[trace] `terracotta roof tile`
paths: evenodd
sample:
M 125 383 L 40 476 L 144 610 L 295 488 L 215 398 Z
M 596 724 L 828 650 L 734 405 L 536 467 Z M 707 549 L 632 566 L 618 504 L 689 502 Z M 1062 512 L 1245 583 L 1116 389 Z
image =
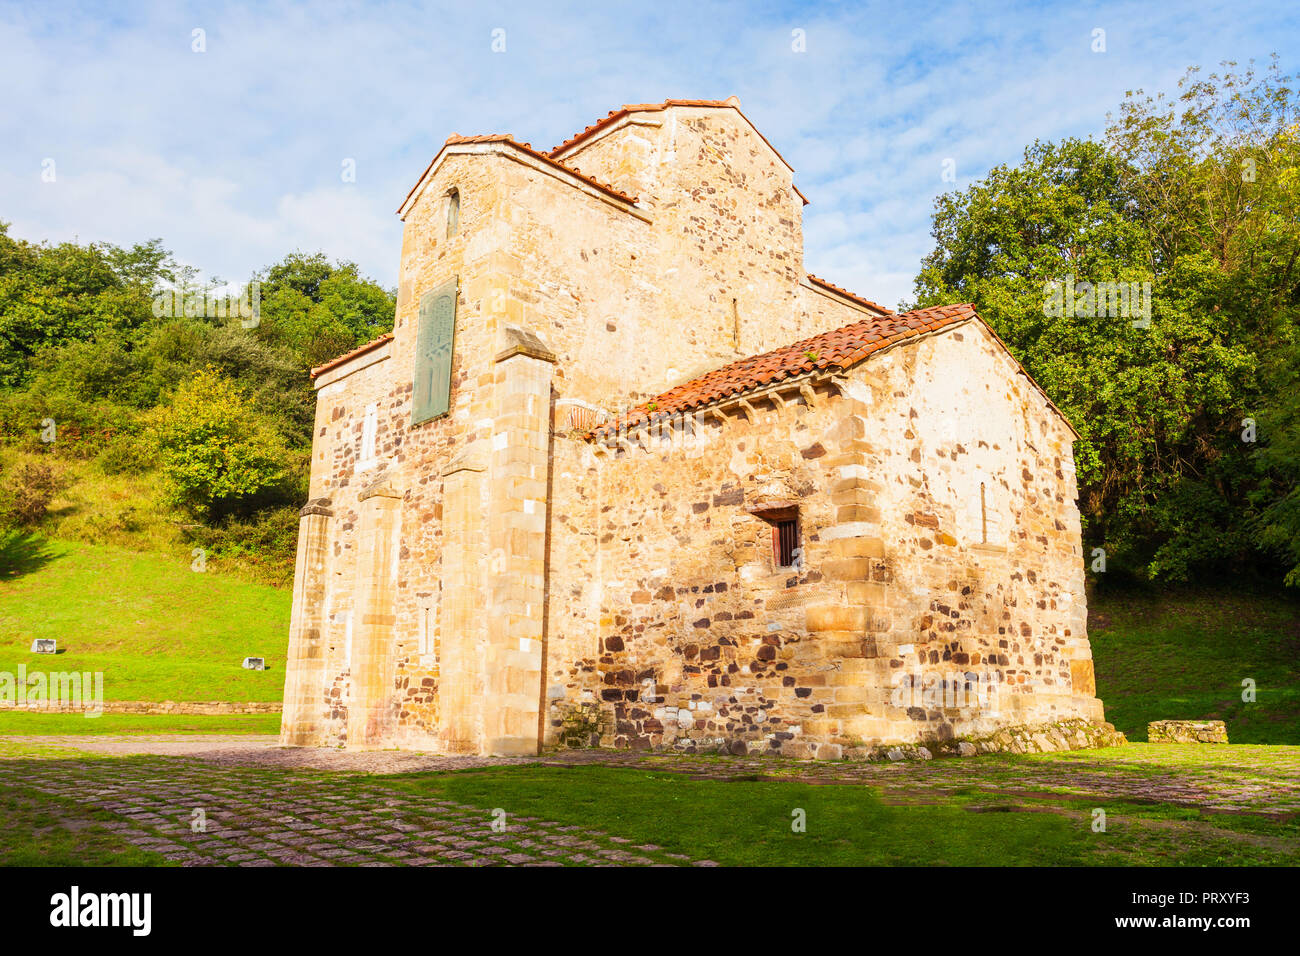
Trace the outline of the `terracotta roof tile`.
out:
M 900 341 L 978 317 L 972 304 L 961 304 L 916 310 L 903 314 L 892 314 L 864 320 L 806 339 L 776 350 L 736 361 L 669 390 L 594 430 L 593 437 L 600 437 L 610 428 L 633 427 L 652 420 L 692 410 L 738 394 L 767 386 L 804 373 L 847 368 Z
M 559 161 L 546 153 L 535 149 L 528 143 L 521 143 L 508 134 L 492 134 L 469 136 L 451 134 L 407 195 L 398 209 L 399 214 L 423 182 L 428 173 L 448 146 L 483 143 L 502 143 L 515 148 L 549 165 L 565 171 L 604 193 L 629 204 L 635 205 L 639 200 L 610 185 L 603 183 L 584 173 L 578 168 Z
M 809 281 L 824 288 L 834 292 L 839 295 L 875 310 L 887 314 L 892 314 L 893 310 L 866 299 L 810 273 L 806 275 Z
M 394 339 L 393 333 L 385 333 L 379 337 L 329 361 L 312 369 L 309 376 L 314 379 L 323 373 L 341 365 L 355 357 L 370 351 Z

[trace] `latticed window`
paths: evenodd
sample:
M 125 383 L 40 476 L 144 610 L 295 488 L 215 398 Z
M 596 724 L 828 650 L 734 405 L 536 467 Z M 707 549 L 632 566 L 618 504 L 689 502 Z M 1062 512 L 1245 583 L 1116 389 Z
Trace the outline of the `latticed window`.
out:
M 435 633 L 434 611 L 431 606 L 425 605 L 418 608 L 418 626 L 417 649 L 419 656 L 424 657 L 437 657 L 437 641 Z
M 777 566 L 783 568 L 792 567 L 799 563 L 798 519 L 797 515 L 773 521 L 774 560 Z
M 988 543 L 989 539 L 988 534 L 988 522 L 986 492 L 986 486 L 984 482 L 980 482 L 980 504 L 981 526 L 981 543 Z
M 372 404 L 366 407 L 364 416 L 361 443 L 361 447 L 356 466 L 357 471 L 363 471 L 376 465 L 377 427 L 377 404 Z

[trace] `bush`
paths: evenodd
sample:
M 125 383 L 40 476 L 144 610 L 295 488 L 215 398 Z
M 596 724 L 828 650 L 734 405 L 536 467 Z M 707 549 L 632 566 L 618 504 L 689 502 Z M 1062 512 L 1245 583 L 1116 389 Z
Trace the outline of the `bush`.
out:
M 7 523 L 30 527 L 39 523 L 47 514 L 49 505 L 60 486 L 59 478 L 51 466 L 43 463 L 25 463 L 14 470 L 0 486 L 0 514 Z
M 278 434 L 236 383 L 209 365 L 178 390 L 170 407 L 156 413 L 151 433 L 169 489 L 170 503 L 203 520 L 215 523 L 233 515 L 249 515 L 264 508 L 297 500 L 300 481 L 293 457 Z
M 229 518 L 217 525 L 189 525 L 183 530 L 186 540 L 203 548 L 218 567 L 240 567 L 257 580 L 277 586 L 288 586 L 293 580 L 299 519 L 297 506 L 282 506 L 263 511 L 246 519 Z
M 148 440 L 138 435 L 125 432 L 114 436 L 108 441 L 96 459 L 96 463 L 106 475 L 132 474 L 140 474 L 155 466 Z

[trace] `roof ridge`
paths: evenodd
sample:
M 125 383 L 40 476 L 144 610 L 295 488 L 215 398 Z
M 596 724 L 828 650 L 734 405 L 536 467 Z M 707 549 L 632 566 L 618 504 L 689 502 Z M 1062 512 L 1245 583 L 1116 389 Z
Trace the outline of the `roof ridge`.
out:
M 330 370 L 352 359 L 381 345 L 394 338 L 394 333 L 388 331 L 377 338 L 355 348 L 310 370 L 309 377 L 314 379 L 323 372 Z
M 562 170 L 603 192 L 630 205 L 636 205 L 640 198 L 629 195 L 616 187 L 598 180 L 576 167 L 565 163 L 533 147 L 529 143 L 518 141 L 510 134 L 484 134 L 465 136 L 453 133 L 446 140 L 402 202 L 398 210 L 399 215 L 423 183 L 429 172 L 448 146 L 483 143 L 501 143 L 512 146 L 549 165 Z
M 739 101 L 733 97 L 734 103 L 726 100 L 701 100 L 667 99 L 659 103 L 627 104 L 608 112 L 606 116 L 593 123 L 552 149 L 549 154 L 553 156 L 595 133 L 625 116 L 635 112 L 650 112 L 661 111 L 673 106 L 688 106 L 720 108 L 733 106 L 739 110 Z
M 877 304 L 811 273 L 806 273 L 806 278 L 812 282 L 851 300 L 888 314 L 895 314 L 894 310 Z
M 555 147 L 548 154 L 552 157 L 595 135 L 602 130 L 634 112 L 656 112 L 675 107 L 732 108 L 737 112 L 784 165 L 793 172 L 793 167 L 749 118 L 743 111 L 738 97 L 733 95 L 724 100 L 667 99 L 658 104 L 625 104 Z M 809 202 L 799 193 L 805 204 Z

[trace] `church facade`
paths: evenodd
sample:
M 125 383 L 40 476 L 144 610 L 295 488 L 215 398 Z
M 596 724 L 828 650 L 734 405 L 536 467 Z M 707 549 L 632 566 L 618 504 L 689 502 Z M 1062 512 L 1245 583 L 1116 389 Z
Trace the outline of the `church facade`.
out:
M 310 497 L 301 514 L 282 732 L 284 744 L 407 748 L 471 754 L 531 754 L 549 746 L 708 749 L 834 758 L 885 745 L 987 737 L 1009 727 L 1102 726 L 1089 647 L 1071 426 L 969 305 L 895 313 L 803 271 L 801 196 L 792 169 L 731 100 L 627 105 L 547 153 L 505 136 L 450 136 L 400 207 L 404 234 L 394 330 L 312 371 L 317 396 Z

